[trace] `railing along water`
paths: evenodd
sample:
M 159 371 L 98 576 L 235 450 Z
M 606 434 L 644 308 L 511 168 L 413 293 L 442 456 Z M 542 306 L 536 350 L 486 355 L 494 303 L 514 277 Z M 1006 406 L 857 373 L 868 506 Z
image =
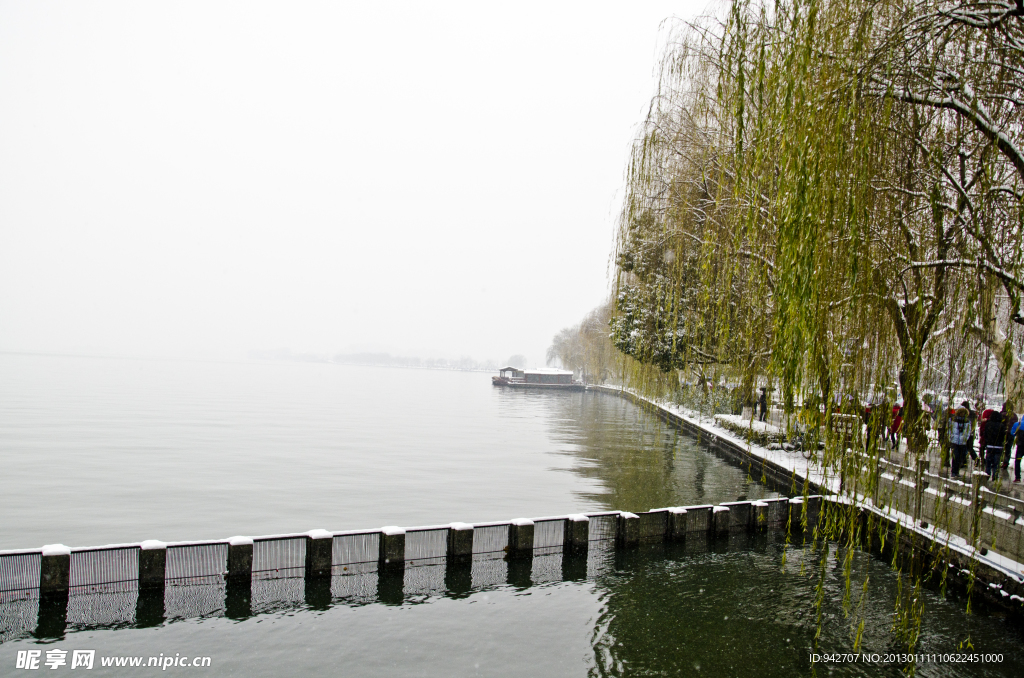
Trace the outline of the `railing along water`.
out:
M 761 502 L 735 502 L 719 506 L 670 507 L 637 514 L 611 511 L 474 524 L 462 523 L 406 528 L 329 532 L 323 529 L 302 533 L 171 543 L 156 541 L 83 548 L 50 545 L 36 550 L 0 551 L 0 605 L 38 606 L 39 628 L 61 629 L 68 623 L 121 623 L 133 616 L 139 624 L 161 623 L 167 619 L 223 613 L 230 617 L 243 617 L 296 601 L 323 606 L 338 598 L 399 604 L 410 596 L 444 589 L 456 593 L 493 585 L 522 585 L 560 579 L 572 580 L 588 577 L 588 556 L 637 547 L 643 543 L 701 541 L 718 534 L 799 525 L 802 516 L 810 526 L 816 523 L 822 500 L 816 496 L 807 500 L 783 498 Z

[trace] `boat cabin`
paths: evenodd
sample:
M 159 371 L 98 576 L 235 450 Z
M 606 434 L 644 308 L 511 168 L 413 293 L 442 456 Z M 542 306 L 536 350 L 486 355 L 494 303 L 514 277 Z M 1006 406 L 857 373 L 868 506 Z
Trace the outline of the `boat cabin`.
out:
M 581 390 L 586 387 L 582 383 L 573 381 L 573 372 L 564 370 L 548 368 L 525 370 L 509 366 L 500 369 L 498 376 L 492 377 L 492 382 L 497 386 L 526 387 L 566 388 L 574 390 Z
M 525 383 L 525 374 L 524 370 L 509 366 L 499 369 L 499 378 L 506 380 L 509 383 Z
M 569 371 L 554 369 L 540 369 L 536 370 L 527 370 L 523 371 L 525 378 L 525 383 L 532 384 L 560 384 L 569 385 L 573 383 L 573 372 Z

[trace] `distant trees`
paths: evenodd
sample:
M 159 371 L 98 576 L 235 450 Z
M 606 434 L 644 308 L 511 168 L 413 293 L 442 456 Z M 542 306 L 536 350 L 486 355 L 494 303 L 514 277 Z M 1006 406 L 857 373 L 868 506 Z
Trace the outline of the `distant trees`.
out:
M 555 335 L 546 355 L 547 365 L 560 364 L 563 368 L 573 370 L 580 378 L 589 383 L 604 383 L 615 375 L 620 367 L 621 359 L 610 339 L 609 332 L 609 323 L 615 306 L 611 301 L 596 308 L 586 315 L 580 323 L 563 329 Z
M 527 361 L 524 355 L 517 354 L 508 358 L 505 365 L 518 368 L 525 368 L 527 364 Z

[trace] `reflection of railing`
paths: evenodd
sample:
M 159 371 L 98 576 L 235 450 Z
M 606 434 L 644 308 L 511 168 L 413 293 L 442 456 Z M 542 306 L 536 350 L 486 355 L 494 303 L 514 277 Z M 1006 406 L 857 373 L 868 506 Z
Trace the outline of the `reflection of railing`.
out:
M 0 551 L 0 603 L 38 605 L 38 613 L 20 617 L 59 618 L 58 627 L 72 619 L 86 624 L 103 622 L 88 615 L 111 612 L 90 599 L 98 595 L 136 596 L 134 613 L 139 620 L 193 616 L 224 609 L 229 616 L 248 615 L 281 601 L 352 596 L 389 602 L 400 601 L 407 595 L 433 590 L 467 590 L 473 587 L 557 578 L 543 572 L 557 566 L 568 579 L 587 575 L 588 554 L 635 547 L 641 543 L 702 540 L 716 534 L 806 524 L 816 525 L 822 498 L 813 496 L 806 501 L 801 498 L 660 509 L 637 514 L 615 511 L 500 522 L 338 532 L 323 531 L 199 542 L 162 543 L 156 541 L 91 548 L 70 548 L 54 545 L 35 550 Z M 123 599 L 114 612 L 127 615 Z

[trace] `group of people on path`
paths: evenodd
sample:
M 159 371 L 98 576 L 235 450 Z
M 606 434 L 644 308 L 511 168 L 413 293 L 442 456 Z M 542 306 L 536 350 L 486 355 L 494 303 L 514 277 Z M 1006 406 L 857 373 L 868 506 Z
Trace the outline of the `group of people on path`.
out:
M 949 411 L 939 424 L 939 439 L 948 445 L 952 478 L 959 478 L 961 470 L 966 470 L 968 454 L 977 470 L 982 470 L 994 480 L 998 478 L 1000 469 L 1007 470 L 1012 456 L 1014 460 L 1014 484 L 1021 481 L 1021 463 L 1024 456 L 1024 424 L 1005 402 L 1000 410 L 986 409 L 983 401 L 977 401 L 976 408 L 972 409 L 969 401 L 964 400 L 958 408 Z

